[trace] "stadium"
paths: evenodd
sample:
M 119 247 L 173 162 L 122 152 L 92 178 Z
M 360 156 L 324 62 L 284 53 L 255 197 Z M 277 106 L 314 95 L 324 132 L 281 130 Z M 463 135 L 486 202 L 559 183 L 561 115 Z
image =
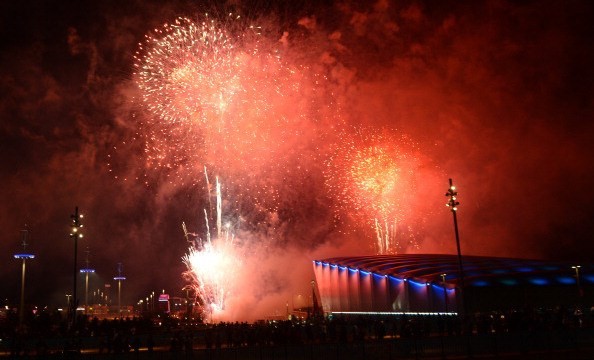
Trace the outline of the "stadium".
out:
M 313 261 L 314 271 L 324 313 L 380 314 L 425 313 L 457 313 L 464 309 L 474 312 L 531 308 L 548 308 L 589 304 L 593 301 L 594 266 L 566 262 L 475 256 L 461 256 L 462 274 L 461 278 L 459 258 L 455 255 L 403 254 L 327 258 Z

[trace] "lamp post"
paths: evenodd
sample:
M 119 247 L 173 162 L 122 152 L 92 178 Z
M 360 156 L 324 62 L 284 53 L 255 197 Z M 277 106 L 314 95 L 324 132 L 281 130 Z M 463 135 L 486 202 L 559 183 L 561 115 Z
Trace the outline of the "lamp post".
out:
M 84 226 L 80 221 L 83 217 L 83 215 L 79 213 L 77 205 L 75 208 L 75 213 L 71 215 L 71 220 L 72 220 L 70 236 L 74 241 L 74 253 L 73 276 L 73 290 L 71 306 L 72 316 L 72 326 L 76 325 L 76 310 L 78 305 L 77 296 L 77 243 L 78 239 L 84 237 L 80 229 Z
M 85 274 L 85 316 L 88 312 L 88 297 L 89 277 L 89 273 L 94 273 L 95 269 L 90 268 L 89 265 L 89 255 L 90 251 L 87 247 L 86 254 L 86 267 L 80 270 L 80 272 Z
M 24 307 L 25 283 L 26 265 L 26 261 L 35 257 L 33 254 L 27 253 L 26 249 L 28 236 L 28 228 L 26 224 L 24 230 L 21 230 L 23 251 L 22 253 L 14 254 L 14 259 L 22 259 L 21 287 L 20 301 L 19 312 L 19 324 L 22 325 L 24 318 Z
M 315 292 L 315 288 L 316 284 L 315 280 L 311 280 L 310 282 L 312 290 L 312 315 L 313 317 L 317 317 L 319 311 L 318 304 Z
M 190 298 L 189 294 L 191 290 L 193 290 L 191 286 L 187 285 L 181 289 L 186 291 L 186 313 L 188 317 L 192 318 L 193 314 L 193 309 L 195 297 L 191 298 Z
M 464 297 L 465 288 L 464 279 L 464 275 L 462 259 L 461 251 L 458 228 L 457 219 L 457 207 L 460 203 L 457 200 L 457 196 L 458 194 L 451 178 L 449 180 L 449 188 L 445 195 L 445 196 L 449 198 L 446 204 L 450 209 L 452 213 L 453 217 L 454 226 L 458 260 L 458 268 L 460 283 L 460 298 L 462 311 L 463 315 L 466 315 L 466 303 Z
M 107 283 L 104 286 L 104 293 L 105 303 L 108 307 L 112 302 L 111 293 L 111 284 Z
M 117 281 L 118 281 L 118 314 L 121 318 L 121 282 L 127 279 L 126 278 L 126 277 L 122 275 L 123 270 L 123 266 L 121 262 L 119 263 L 118 264 L 118 276 L 114 277 L 113 279 Z
M 445 311 L 447 314 L 448 310 L 448 300 L 446 284 L 446 278 L 447 274 L 445 273 L 441 273 L 440 276 L 442 280 L 442 282 L 443 289 L 444 295 Z
M 576 270 L 575 271 L 576 280 L 576 284 L 578 289 L 578 294 L 580 298 L 583 297 L 583 293 L 580 282 L 580 270 L 581 266 L 579 265 L 572 266 L 572 269 Z

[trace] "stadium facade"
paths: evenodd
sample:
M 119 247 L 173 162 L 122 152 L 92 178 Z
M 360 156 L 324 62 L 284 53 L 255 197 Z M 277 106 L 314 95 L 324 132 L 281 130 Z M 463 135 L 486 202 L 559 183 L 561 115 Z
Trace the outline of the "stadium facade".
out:
M 548 307 L 593 304 L 594 266 L 564 262 L 475 256 L 463 256 L 464 290 L 462 295 L 457 255 L 411 254 L 345 257 L 337 257 L 312 261 L 323 310 L 327 313 L 444 313 L 459 312 L 463 306 L 469 311 L 507 310 L 529 307 Z

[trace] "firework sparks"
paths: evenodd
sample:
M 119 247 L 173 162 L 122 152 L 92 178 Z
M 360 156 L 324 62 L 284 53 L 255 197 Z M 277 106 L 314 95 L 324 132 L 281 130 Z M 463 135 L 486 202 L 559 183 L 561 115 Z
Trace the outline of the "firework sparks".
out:
M 179 18 L 172 24 L 167 24 L 156 30 L 141 44 L 135 58 L 136 77 L 142 105 L 150 114 L 147 126 L 152 134 L 149 138 L 152 145 L 147 147 L 147 155 L 157 166 L 164 163 L 162 159 L 175 158 L 174 164 L 186 165 L 196 153 L 204 156 L 202 160 L 220 170 L 240 166 L 239 159 L 251 158 L 257 164 L 270 157 L 288 120 L 285 110 L 287 97 L 299 89 L 299 74 L 282 62 L 274 42 L 260 36 L 256 26 L 244 26 L 238 17 L 230 15 L 226 22 L 216 21 L 207 16 L 201 21 L 193 21 L 187 18 Z M 176 149 L 168 147 L 175 139 Z
M 204 210 L 206 225 L 206 239 L 202 240 L 197 234 L 188 232 L 185 223 L 181 223 L 184 233 L 189 245 L 188 253 L 182 257 L 182 261 L 188 269 L 183 273 L 184 278 L 189 281 L 188 287 L 192 289 L 202 305 L 204 314 L 224 311 L 227 297 L 233 294 L 235 274 L 231 269 L 237 270 L 241 265 L 241 258 L 238 253 L 239 248 L 235 242 L 235 238 L 230 226 L 222 227 L 221 202 L 221 186 L 217 177 L 216 182 L 217 215 L 216 226 L 216 235 L 214 239 L 211 238 L 208 211 Z
M 142 101 L 148 110 L 165 122 L 194 121 L 199 120 L 205 122 L 221 116 L 236 93 L 240 90 L 238 84 L 239 78 L 238 65 L 235 60 L 235 45 L 227 32 L 218 26 L 214 20 L 205 17 L 204 21 L 197 23 L 187 18 L 179 18 L 172 24 L 166 24 L 160 29 L 154 29 L 155 36 L 147 36 L 145 44 L 141 44 L 136 56 L 136 67 L 138 71 L 138 83 L 142 96 Z M 139 55 L 146 49 L 144 56 Z
M 195 293 L 203 307 L 203 312 L 207 313 L 211 311 L 224 311 L 227 297 L 232 294 L 233 285 L 233 281 L 230 269 L 237 269 L 239 258 L 235 255 L 236 249 L 231 242 L 221 241 L 207 242 L 200 248 L 190 247 L 187 254 L 183 257 L 183 261 L 188 269 L 183 275 L 191 282 L 189 286 Z
M 219 21 L 204 15 L 200 21 L 182 18 L 153 31 L 140 45 L 135 57 L 135 78 L 140 94 L 137 100 L 142 110 L 142 129 L 139 135 L 146 144 L 144 150 L 147 170 L 161 170 L 166 173 L 166 180 L 176 185 L 193 184 L 200 170 L 196 164 L 206 164 L 232 181 L 227 184 L 251 211 L 266 213 L 277 211 L 281 200 L 278 189 L 286 183 L 285 177 L 295 178 L 295 158 L 301 156 L 300 151 L 310 145 L 307 140 L 296 143 L 295 139 L 310 139 L 309 134 L 316 128 L 311 125 L 322 116 L 316 112 L 318 104 L 326 99 L 321 92 L 312 90 L 319 87 L 323 77 L 300 65 L 290 65 L 283 56 L 283 44 L 278 39 L 270 39 L 261 35 L 258 27 L 249 25 L 238 17 L 230 15 Z
M 334 153 L 327 162 L 325 177 L 326 186 L 337 201 L 337 217 L 363 217 L 375 232 L 375 251 L 381 254 L 395 253 L 410 246 L 419 247 L 414 235 L 416 230 L 409 223 L 415 222 L 423 205 L 418 204 L 418 196 L 423 186 L 422 173 L 424 165 L 414 144 L 405 136 L 397 137 L 386 131 L 379 133 L 360 129 L 353 135 L 343 135 L 344 142 L 337 144 Z

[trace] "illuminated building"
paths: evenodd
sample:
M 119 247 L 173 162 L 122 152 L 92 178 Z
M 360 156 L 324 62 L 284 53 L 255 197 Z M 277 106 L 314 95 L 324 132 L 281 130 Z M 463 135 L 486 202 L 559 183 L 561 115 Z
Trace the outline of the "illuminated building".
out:
M 360 313 L 400 313 L 404 312 L 429 313 L 458 312 L 460 307 L 458 269 L 458 257 L 454 255 L 404 254 L 330 258 L 321 260 L 315 260 L 313 264 L 323 309 L 327 313 L 353 312 Z M 588 291 L 594 283 L 594 265 L 580 265 L 580 272 L 575 271 L 575 263 L 476 256 L 464 256 L 465 301 L 470 311 L 516 309 L 526 307 L 554 307 L 560 305 L 573 305 L 594 299 L 594 291 Z

